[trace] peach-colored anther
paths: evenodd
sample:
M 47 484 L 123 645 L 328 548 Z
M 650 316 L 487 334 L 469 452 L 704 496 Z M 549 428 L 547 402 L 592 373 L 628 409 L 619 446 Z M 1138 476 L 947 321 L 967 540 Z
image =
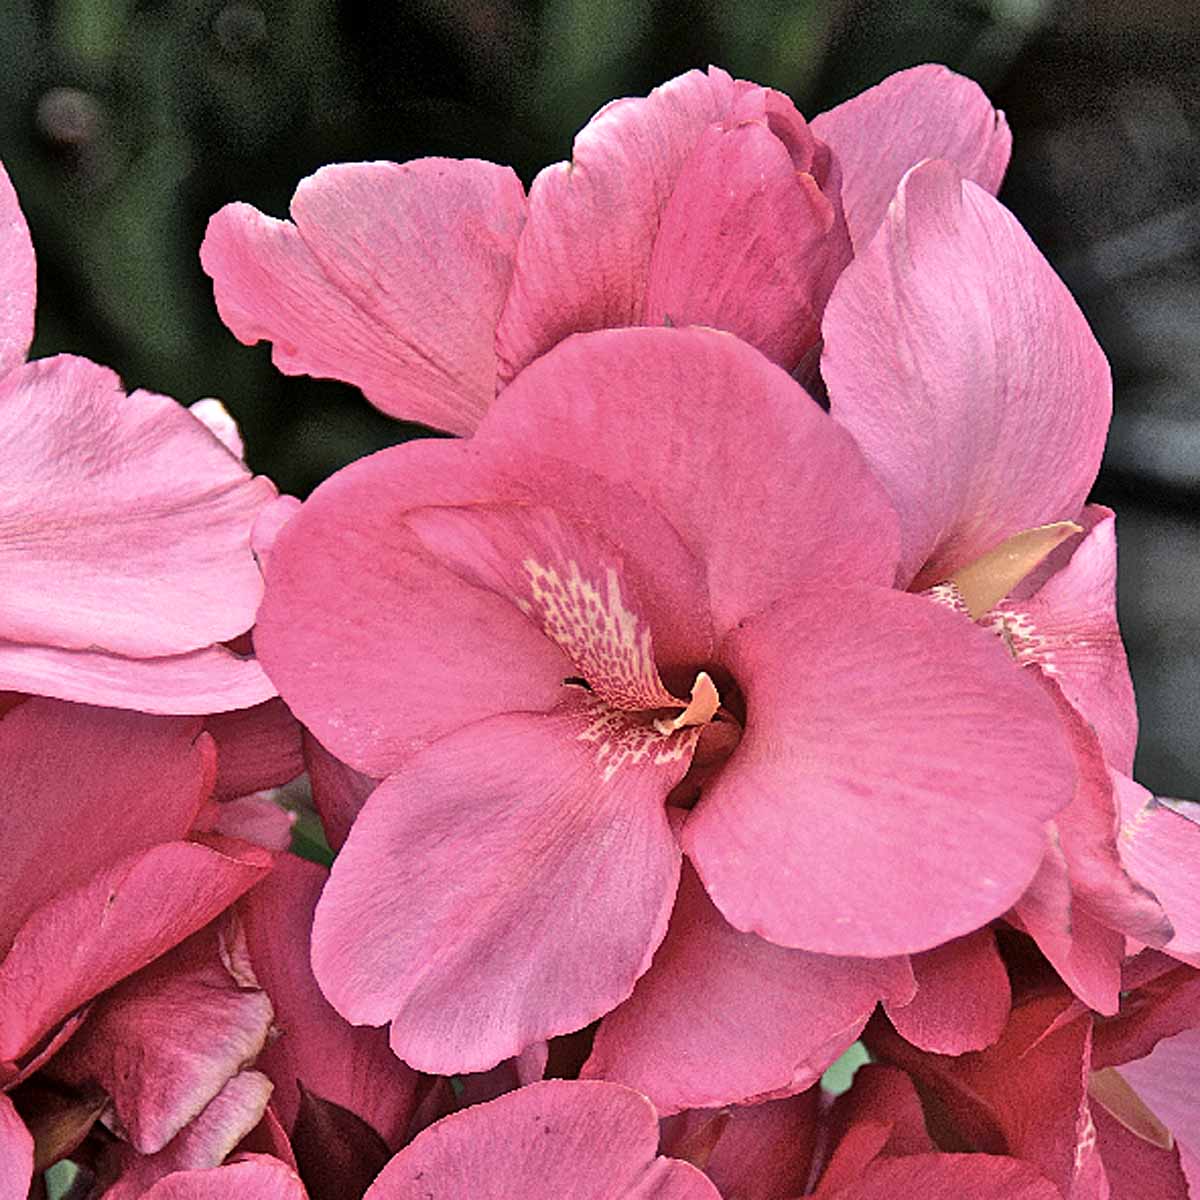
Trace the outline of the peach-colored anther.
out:
M 706 672 L 700 671 L 697 676 L 691 690 L 691 699 L 684 711 L 674 718 L 668 719 L 659 718 L 654 721 L 654 727 L 659 733 L 667 734 L 686 727 L 704 725 L 710 722 L 720 707 L 720 697 L 713 682 Z

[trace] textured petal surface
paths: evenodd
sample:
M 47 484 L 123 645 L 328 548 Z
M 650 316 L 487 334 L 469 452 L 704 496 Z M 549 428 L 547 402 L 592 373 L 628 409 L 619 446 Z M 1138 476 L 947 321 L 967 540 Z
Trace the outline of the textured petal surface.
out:
M 487 1069 L 538 1040 L 577 1029 L 625 1000 L 664 934 L 678 879 L 679 852 L 664 810 L 664 799 L 687 767 L 696 731 L 663 735 L 597 703 L 580 699 L 551 714 L 514 714 L 477 723 L 430 746 L 374 792 L 358 816 L 316 911 L 312 961 L 323 992 L 344 1016 L 355 1023 L 392 1023 L 391 1044 L 397 1054 L 419 1070 L 445 1074 Z
M 276 1085 L 271 1101 L 286 1129 L 292 1130 L 300 1102 L 299 1084 L 311 1093 L 357 1114 L 391 1146 L 399 1146 L 415 1105 L 417 1076 L 391 1053 L 384 1030 L 351 1027 L 327 1004 L 313 977 L 307 952 L 312 915 L 328 873 L 323 868 L 290 855 L 281 856 L 271 874 L 238 903 L 255 972 L 273 1002 L 280 1034 L 257 1058 L 256 1064 Z
M 986 928 L 912 957 L 912 970 L 917 986 L 916 994 L 906 1006 L 885 1002 L 885 1008 L 895 1028 L 907 1041 L 925 1050 L 952 1055 L 985 1048 L 999 1039 L 1009 1017 L 1011 994 L 1008 977 L 990 929 Z
M 274 364 L 284 372 L 337 378 L 359 386 L 370 401 L 388 414 L 460 433 L 470 433 L 493 398 L 496 374 L 494 329 L 508 286 L 526 202 L 521 184 L 512 170 L 486 162 L 428 158 L 399 165 L 384 162 L 329 165 L 300 183 L 291 206 L 293 223 L 267 217 L 245 204 L 228 205 L 211 219 L 201 253 L 202 266 L 213 279 L 218 311 L 243 343 L 272 340 Z
M 560 698 L 562 680 L 573 673 L 567 656 L 506 598 L 471 585 L 435 561 L 401 517 L 418 506 L 506 499 L 508 488 L 472 444 L 425 441 L 373 455 L 338 473 L 318 489 L 280 532 L 269 562 L 267 592 L 254 633 L 258 654 L 289 707 L 330 752 L 358 770 L 382 777 L 428 741 L 498 712 L 548 710 Z
M 142 1200 L 233 1200 L 240 1197 L 252 1197 L 256 1200 L 309 1200 L 299 1178 L 291 1168 L 278 1160 L 264 1155 L 254 1155 L 237 1162 L 215 1168 L 174 1172 L 156 1183 L 142 1195 Z
M 184 654 L 147 659 L 123 657 L 99 652 L 24 645 L 0 640 L 0 685 L 15 690 L 108 707 L 125 708 L 158 715 L 204 715 L 250 707 L 272 698 L 277 690 L 257 662 L 218 645 Z
M 892 74 L 886 80 L 812 120 L 812 130 L 833 151 L 842 173 L 842 200 L 855 250 L 861 253 L 880 223 L 904 173 L 926 158 L 949 160 L 966 177 L 993 195 L 997 192 L 1009 160 L 1012 136 L 1002 113 L 995 110 L 977 84 L 938 65 L 927 64 Z
M 1061 686 L 1063 693 L 1095 729 L 1112 767 L 1127 774 L 1131 773 L 1138 726 L 1134 694 L 1116 614 L 1116 552 L 1115 519 L 1110 512 L 1074 548 L 1069 561 L 1028 600 L 1004 600 L 984 621 L 1005 637 L 1017 661 L 1035 663 Z
M 32 1137 L 6 1095 L 0 1094 L 0 1187 L 2 1194 L 16 1198 L 24 1197 L 28 1193 L 32 1174 L 34 1145 Z
M 41 905 L 22 926 L 0 968 L 0 1060 L 18 1058 L 72 1010 L 145 965 L 207 923 L 266 873 L 272 859 L 269 852 L 233 841 L 218 849 L 186 842 L 170 842 L 131 855 Z
M 702 130 L 731 110 L 738 88 L 726 73 L 713 67 L 707 73 L 693 70 L 655 89 L 648 97 L 617 100 L 604 107 L 575 138 L 572 160 L 545 168 L 533 182 L 529 196 L 529 217 L 518 246 L 511 291 L 496 332 L 501 376 L 506 382 L 538 356 L 572 333 L 635 324 L 641 319 L 651 259 L 663 209 Z
M 13 186 L 5 169 L 0 164 L 0 377 L 24 363 L 33 336 L 36 293 L 36 267 L 33 247 L 28 228 Z
M 1061 1200 L 1061 1194 L 1044 1176 L 1027 1164 L 1008 1157 L 978 1154 L 931 1154 L 878 1160 L 869 1165 L 857 1181 L 834 1191 L 819 1193 L 824 1200 L 894 1200 L 901 1196 L 919 1196 L 926 1200 L 1044 1200 Z
M 477 437 L 485 453 L 501 457 L 515 473 L 534 448 L 588 470 L 671 521 L 687 548 L 704 564 L 717 634 L 802 584 L 840 579 L 892 583 L 897 535 L 894 512 L 852 442 L 788 375 L 751 348 L 726 334 L 700 329 L 622 329 L 573 338 L 529 368 L 503 392 Z
M 686 868 L 671 924 L 649 972 L 639 980 L 632 997 L 602 1021 L 583 1076 L 625 1083 L 648 1095 L 661 1114 L 688 1108 L 706 1108 L 803 1090 L 817 1081 L 828 1065 L 856 1039 L 879 999 L 888 995 L 912 996 L 912 979 L 903 960 L 840 959 L 785 949 L 731 928 L 712 905 L 692 870 Z
M 536 1200 L 720 1200 L 716 1188 L 699 1171 L 685 1163 L 657 1157 L 658 1127 L 654 1110 L 645 1098 L 626 1088 L 601 1082 L 555 1080 L 533 1085 L 439 1121 L 393 1158 L 366 1194 L 365 1200 L 452 1200 L 469 1195 L 474 1200 L 508 1200 L 518 1196 Z
M 822 367 L 835 419 L 852 433 L 900 511 L 903 543 L 899 583 L 922 587 L 939 581 L 1015 532 L 1078 514 L 1099 466 L 1111 410 L 1111 385 L 1106 361 L 1072 297 L 1010 213 L 948 162 L 931 161 L 908 172 L 880 230 L 839 279 L 825 314 Z
M 235 923 L 223 920 L 203 929 L 140 972 L 109 990 L 97 1001 L 84 1025 L 51 1065 L 54 1077 L 80 1087 L 96 1085 L 111 1097 L 119 1129 L 134 1148 L 145 1155 L 158 1152 L 209 1104 L 229 1079 L 261 1051 L 271 1027 L 273 1007 L 265 992 L 255 985 Z
M 212 716 L 205 723 L 205 728 L 213 737 L 217 746 L 217 774 L 213 795 L 218 800 L 230 800 L 287 783 L 304 771 L 300 726 L 281 700 L 275 699 L 244 710 Z
M 276 494 L 268 479 L 254 477 L 205 427 L 170 398 L 139 391 L 127 396 L 114 373 L 87 360 L 65 355 L 29 364 L 0 381 L 0 452 L 6 465 L 6 488 L 0 500 L 0 566 L 7 581 L 0 603 L 0 631 L 7 640 L 149 657 L 193 651 L 238 635 L 251 625 L 262 593 L 261 575 L 250 552 L 249 533 L 256 512 Z
M 1194 1155 L 1200 1147 L 1200 1112 L 1196 1104 L 1196 1081 L 1200 1066 L 1200 1029 L 1190 1029 L 1175 1036 L 1161 1040 L 1147 1057 L 1121 1065 L 1118 1072 L 1127 1080 L 1150 1109 L 1171 1131 L 1178 1143 Z
M 732 924 L 778 943 L 823 953 L 879 957 L 924 950 L 983 926 L 1014 903 L 1036 871 L 1044 846 L 1043 822 L 1070 800 L 1074 770 L 1053 709 L 1033 679 L 1016 670 L 995 638 L 923 598 L 874 588 L 831 588 L 798 594 L 732 633 L 719 655 L 747 698 L 747 723 L 742 741 L 688 818 L 682 842 L 713 900 Z
M 1167 1149 L 1151 1143 L 1129 1130 L 1100 1104 L 1093 1101 L 1092 1111 L 1111 1200 L 1143 1200 L 1146 1196 L 1158 1200 L 1190 1200 L 1191 1196 L 1178 1145 Z
M 212 783 L 215 764 L 211 739 L 201 737 L 198 720 L 161 718 L 30 697 L 0 719 L 0 839 L 5 851 L 0 861 L 0 955 L 5 951 L 26 916 L 58 893 L 86 885 L 94 875 L 127 856 L 185 836 Z

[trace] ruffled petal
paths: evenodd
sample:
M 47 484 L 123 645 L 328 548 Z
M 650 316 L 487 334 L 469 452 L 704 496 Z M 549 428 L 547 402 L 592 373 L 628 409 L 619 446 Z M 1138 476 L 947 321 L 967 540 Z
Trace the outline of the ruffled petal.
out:
M 612 709 L 580 699 L 550 714 L 514 714 L 476 723 L 435 743 L 408 761 L 403 772 L 384 781 L 365 804 L 335 864 L 313 922 L 313 966 L 324 993 L 347 1020 L 364 1025 L 392 1021 L 391 1044 L 397 1055 L 419 1070 L 442 1074 L 486 1070 L 538 1040 L 579 1028 L 626 999 L 663 936 L 678 880 L 679 852 L 664 810 L 665 797 L 687 768 L 696 730 L 664 735 Z
M 212 279 L 220 316 L 243 344 L 271 339 L 275 365 L 285 373 L 337 378 L 358 386 L 372 403 L 391 415 L 459 433 L 470 433 L 491 401 L 496 386 L 495 325 L 507 291 L 525 207 L 523 187 L 511 169 L 482 161 L 427 158 L 399 165 L 385 162 L 329 165 L 301 182 L 291 204 L 293 223 L 267 217 L 245 203 L 227 205 L 211 219 L 201 251 L 201 264 Z
M 688 817 L 682 842 L 712 898 L 732 925 L 776 942 L 821 953 L 882 957 L 928 949 L 980 927 L 1009 908 L 1033 878 L 1044 849 L 1043 823 L 1070 800 L 1075 770 L 1052 707 L 1034 680 L 1015 668 L 996 638 L 923 598 L 880 589 L 830 588 L 797 594 L 732 633 L 718 655 L 746 697 L 747 721 L 742 741 Z
M 174 400 L 142 391 L 127 396 L 114 373 L 87 360 L 65 355 L 28 364 L 0 382 L 0 452 L 6 465 L 6 485 L 0 507 L 0 566 L 7 581 L 0 602 L 0 632 L 6 640 L 143 657 L 181 654 L 233 638 L 252 625 L 262 591 L 261 575 L 250 551 L 250 529 L 257 511 L 276 494 L 268 479 L 252 477 L 241 462 Z
M 994 109 L 978 84 L 939 65 L 927 64 L 901 71 L 811 121 L 813 133 L 831 148 L 842 171 L 842 201 L 855 250 L 861 253 L 878 227 L 905 172 L 925 159 L 944 159 L 954 164 L 962 175 L 992 194 L 997 193 L 1009 160 L 1012 136 L 1002 113 Z
M 658 1130 L 655 1111 L 644 1097 L 629 1089 L 602 1082 L 553 1080 L 532 1085 L 444 1119 L 427 1129 L 389 1162 L 363 1200 L 425 1200 L 434 1188 L 449 1196 L 469 1196 L 474 1200 L 507 1200 L 519 1196 L 553 1196 L 557 1200 L 720 1200 L 716 1188 L 696 1168 L 673 1159 L 656 1157 Z
M 822 367 L 835 419 L 852 433 L 900 512 L 903 539 L 899 583 L 920 588 L 942 580 L 1013 533 L 1078 514 L 1097 472 L 1111 412 L 1111 385 L 1107 362 L 1072 297 L 1010 213 L 948 162 L 931 160 L 907 173 L 880 229 L 840 277 L 825 313 Z
M 628 1084 L 649 1096 L 661 1114 L 741 1102 L 801 1091 L 817 1081 L 825 1069 L 857 1038 L 879 999 L 891 995 L 911 999 L 912 981 L 905 960 L 840 959 L 785 949 L 730 928 L 708 899 L 694 872 L 686 868 L 671 924 L 649 972 L 640 979 L 630 999 L 602 1020 L 583 1076 Z
M 36 262 L 30 234 L 14 188 L 4 167 L 0 164 L 0 377 L 17 368 L 24 362 L 33 338 L 36 295 Z

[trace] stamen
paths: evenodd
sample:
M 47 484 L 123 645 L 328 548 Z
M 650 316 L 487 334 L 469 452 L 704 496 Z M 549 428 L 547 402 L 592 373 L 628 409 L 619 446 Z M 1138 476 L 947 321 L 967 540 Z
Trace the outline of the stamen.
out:
M 706 672 L 700 671 L 697 676 L 691 690 L 691 700 L 682 713 L 672 719 L 657 718 L 654 722 L 654 727 L 660 734 L 669 734 L 682 728 L 708 724 L 720 708 L 720 697 L 713 682 Z
M 972 619 L 977 620 L 989 611 L 1046 558 L 1055 548 L 1069 537 L 1084 531 L 1081 526 L 1072 521 L 1063 521 L 1025 530 L 1007 539 L 954 574 L 949 581 L 955 585 Z

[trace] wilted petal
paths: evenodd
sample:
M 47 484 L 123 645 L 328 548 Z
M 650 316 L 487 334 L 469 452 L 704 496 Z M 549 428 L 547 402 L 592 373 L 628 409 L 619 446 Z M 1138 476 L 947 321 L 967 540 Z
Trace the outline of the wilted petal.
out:
M 817 1081 L 825 1069 L 857 1038 L 879 999 L 889 995 L 912 997 L 912 981 L 904 960 L 844 959 L 789 950 L 732 929 L 711 904 L 694 872 L 686 868 L 667 935 L 630 999 L 603 1019 L 583 1075 L 628 1084 L 649 1096 L 661 1114 L 799 1092 Z
M 835 419 L 852 433 L 900 512 L 903 538 L 899 583 L 919 587 L 938 582 L 1015 532 L 1077 515 L 1098 469 L 1112 406 L 1108 364 L 1073 299 L 1014 218 L 985 191 L 962 177 L 951 163 L 932 160 L 908 172 L 877 234 L 840 277 L 825 313 L 823 368 Z
M 797 594 L 732 633 L 719 653 L 747 699 L 747 724 L 742 740 L 687 819 L 682 842 L 713 900 L 732 925 L 779 943 L 822 953 L 882 957 L 927 949 L 980 927 L 1006 910 L 1022 893 L 1037 869 L 1044 847 L 1043 823 L 1070 799 L 1074 770 L 1053 709 L 1032 678 L 1015 669 L 996 638 L 920 597 L 872 588 L 831 588 Z
M 686 769 L 695 735 L 694 729 L 664 736 L 622 714 L 581 700 L 550 714 L 510 714 L 472 725 L 410 758 L 401 773 L 384 781 L 365 804 L 336 862 L 313 922 L 313 965 L 323 991 L 343 1016 L 356 1023 L 392 1023 L 391 1044 L 397 1054 L 419 1070 L 446 1074 L 487 1069 L 535 1041 L 579 1028 L 626 999 L 664 934 L 679 872 L 679 852 L 664 811 L 665 797 Z
M 251 625 L 262 593 L 262 578 L 250 552 L 249 535 L 255 513 L 276 494 L 268 479 L 256 478 L 175 400 L 141 391 L 126 395 L 114 373 L 87 360 L 64 355 L 29 364 L 0 381 L 0 452 L 6 465 L 6 487 L 0 509 L 0 556 L 6 583 L 0 606 L 0 631 L 7 640 L 81 650 L 102 650 L 139 657 L 180 654 L 237 636 Z
M 237 904 L 255 972 L 273 1002 L 280 1034 L 259 1056 L 255 1065 L 275 1083 L 272 1103 L 286 1129 L 292 1129 L 300 1103 L 300 1086 L 322 1100 L 332 1102 L 364 1119 L 392 1148 L 400 1144 L 415 1105 L 417 1076 L 390 1052 L 385 1031 L 351 1027 L 330 1007 L 317 986 L 307 954 L 313 912 L 328 874 L 321 866 L 285 854 L 267 877 Z
M 506 294 L 525 207 L 523 188 L 512 170 L 482 161 L 427 158 L 399 165 L 384 162 L 328 165 L 301 182 L 291 204 L 293 223 L 267 217 L 247 204 L 229 204 L 212 218 L 200 253 L 222 318 L 243 344 L 272 340 L 274 364 L 285 373 L 337 378 L 358 386 L 372 403 L 389 414 L 459 433 L 470 433 L 494 396 L 496 379 L 495 326 Z
M 508 1200 L 520 1196 L 553 1196 L 557 1200 L 720 1200 L 716 1188 L 694 1166 L 657 1155 L 658 1128 L 654 1109 L 645 1098 L 626 1088 L 602 1082 L 557 1080 L 534 1084 L 446 1118 L 424 1131 L 391 1161 L 366 1194 L 365 1200 L 426 1200 L 431 1192 L 482 1200 Z
M 972 1050 L 981 1050 L 997 1041 L 1006 1025 L 1010 1010 L 1011 994 L 1006 968 L 998 953 L 992 931 L 987 927 L 912 957 L 912 970 L 918 990 L 910 1002 L 902 1006 L 885 1000 L 885 1009 L 896 1030 L 911 1044 L 936 1053 L 957 1055 Z
M 7 957 L 0 964 L 0 1060 L 18 1058 L 73 1009 L 143 967 L 208 922 L 266 873 L 271 863 L 270 853 L 244 843 L 230 842 L 217 848 L 186 842 L 169 842 L 134 854 L 92 875 L 86 882 L 58 894 L 35 910 L 17 933 Z
M 146 659 L 121 657 L 100 652 L 23 645 L 0 640 L 0 686 L 85 703 L 164 715 L 203 715 L 250 707 L 272 698 L 277 690 L 257 662 L 218 645 L 185 654 Z
M 290 1166 L 266 1155 L 252 1155 L 233 1163 L 210 1169 L 174 1172 L 162 1179 L 141 1195 L 141 1200 L 232 1200 L 251 1197 L 255 1200 L 309 1200 L 303 1184 Z
M 906 170 L 925 159 L 945 159 L 954 164 L 962 175 L 994 195 L 998 190 L 1009 160 L 1012 136 L 1002 113 L 996 110 L 976 83 L 939 65 L 926 64 L 895 73 L 882 82 L 812 120 L 813 133 L 830 146 L 842 171 L 842 201 L 855 250 L 861 254 L 878 226 Z
M 801 585 L 840 580 L 892 583 L 895 565 L 896 517 L 853 443 L 787 374 L 731 335 L 703 329 L 621 329 L 571 339 L 531 366 L 503 392 L 475 438 L 484 453 L 501 456 L 514 472 L 536 452 L 568 460 L 670 521 L 686 548 L 705 565 L 716 635 Z
M 29 1189 L 32 1175 L 34 1147 L 33 1138 L 6 1095 L 0 1093 L 0 1194 L 17 1198 L 25 1197 Z M 0 179 L 6 180 L 0 171 Z
M 236 926 L 227 921 L 203 929 L 140 972 L 109 990 L 98 1000 L 84 1026 L 51 1064 L 52 1076 L 78 1086 L 97 1085 L 111 1097 L 118 1129 L 140 1153 L 155 1154 L 209 1103 L 230 1078 L 261 1051 L 271 1026 L 272 1006 L 265 992 L 255 985 Z
M 980 1154 L 929 1154 L 876 1160 L 867 1167 L 857 1181 L 835 1190 L 817 1192 L 823 1200 L 892 1200 L 904 1196 L 918 1196 L 925 1200 L 1035 1200 L 1061 1200 L 1061 1194 L 1050 1181 L 1028 1164 L 1009 1157 Z
M 4 167 L 0 164 L 0 377 L 24 363 L 33 336 L 36 293 L 36 268 L 34 251 L 28 228 L 11 181 Z

